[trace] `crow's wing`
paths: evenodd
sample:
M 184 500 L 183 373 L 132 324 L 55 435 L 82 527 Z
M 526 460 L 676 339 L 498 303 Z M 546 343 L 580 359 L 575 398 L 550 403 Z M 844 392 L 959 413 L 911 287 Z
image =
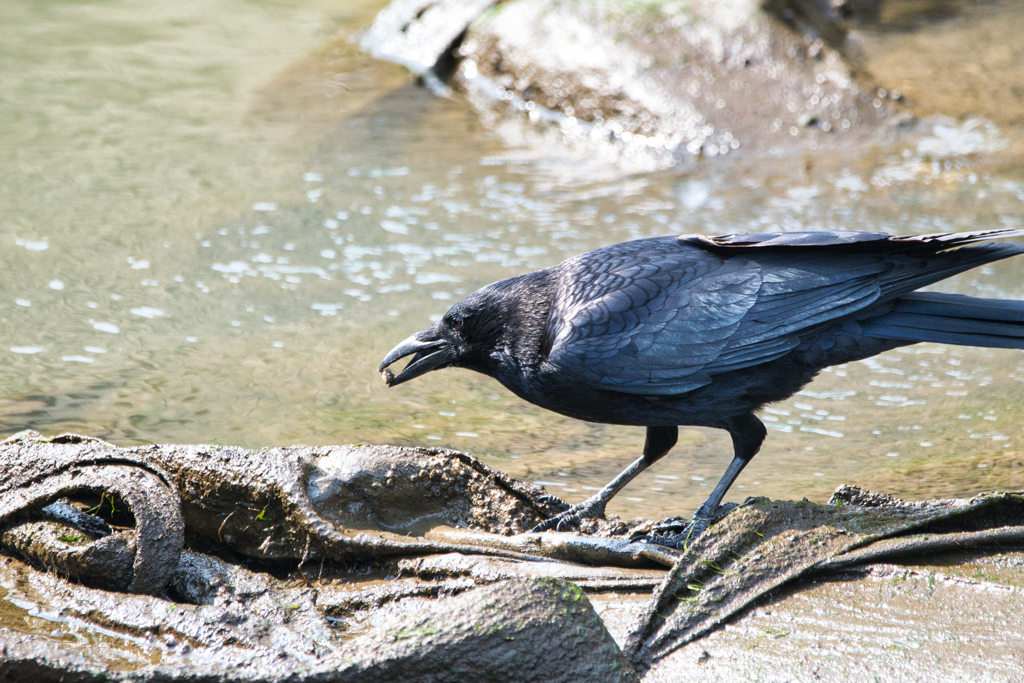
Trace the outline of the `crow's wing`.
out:
M 832 252 L 887 253 L 921 251 L 933 252 L 983 241 L 1024 236 L 1024 229 L 996 229 L 969 232 L 898 236 L 882 233 L 842 231 L 823 231 L 780 233 L 739 234 L 711 237 L 685 235 L 682 239 L 702 244 L 711 249 L 722 249 L 729 251 L 772 248 L 827 249 Z
M 674 394 L 688 391 L 711 382 L 703 369 L 719 357 L 757 297 L 762 281 L 759 269 L 745 260 L 724 260 L 704 253 L 686 254 L 676 247 L 678 253 L 636 254 L 613 254 L 614 261 L 605 260 L 573 273 L 571 287 L 552 313 L 548 336 L 552 340 L 548 360 L 559 369 L 569 371 L 587 384 L 631 393 L 648 394 Z
M 1024 236 L 1022 230 L 1002 229 L 959 233 L 942 233 L 914 236 L 894 236 L 883 233 L 847 232 L 826 232 L 738 235 L 696 239 L 718 254 L 743 253 L 757 261 L 764 271 L 765 283 L 755 304 L 722 354 L 705 369 L 711 374 L 717 374 L 765 362 L 781 356 L 799 344 L 799 338 L 827 323 L 857 312 L 878 301 L 887 301 L 976 266 L 1021 252 L 1021 245 L 1010 243 L 974 244 L 990 239 Z M 975 245 L 965 249 L 955 249 L 967 245 Z
M 865 309 L 882 298 L 888 299 L 994 258 L 990 255 L 947 259 L 941 264 L 920 257 L 982 238 L 972 235 L 953 245 L 946 235 L 912 239 L 867 233 L 802 233 L 786 235 L 748 235 L 709 239 L 692 237 L 639 240 L 591 252 L 568 262 L 567 285 L 550 318 L 548 361 L 594 387 L 643 395 L 675 395 L 709 384 L 714 375 L 758 365 L 781 357 L 798 346 L 802 337 L 836 320 Z

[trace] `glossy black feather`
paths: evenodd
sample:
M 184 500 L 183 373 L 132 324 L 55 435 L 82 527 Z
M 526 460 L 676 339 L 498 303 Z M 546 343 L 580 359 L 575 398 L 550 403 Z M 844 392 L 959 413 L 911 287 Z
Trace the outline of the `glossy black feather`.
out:
M 1017 244 L 988 244 L 950 250 L 976 238 L 908 240 L 867 233 L 802 233 L 794 235 L 734 236 L 727 238 L 672 237 L 641 240 L 590 252 L 555 267 L 557 289 L 547 330 L 553 339 L 547 361 L 590 387 L 651 396 L 677 396 L 712 382 L 716 376 L 774 361 L 793 351 L 810 336 L 844 319 L 857 317 L 915 289 L 973 267 L 1022 251 Z

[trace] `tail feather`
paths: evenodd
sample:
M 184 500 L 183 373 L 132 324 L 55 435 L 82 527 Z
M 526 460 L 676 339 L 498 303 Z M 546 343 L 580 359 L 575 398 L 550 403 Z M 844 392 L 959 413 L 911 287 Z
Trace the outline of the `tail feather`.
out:
M 861 321 L 863 332 L 871 337 L 912 342 L 929 342 L 999 348 L 1024 349 L 1024 301 L 987 299 L 957 295 L 930 293 L 911 293 L 896 300 L 892 309 L 885 314 Z

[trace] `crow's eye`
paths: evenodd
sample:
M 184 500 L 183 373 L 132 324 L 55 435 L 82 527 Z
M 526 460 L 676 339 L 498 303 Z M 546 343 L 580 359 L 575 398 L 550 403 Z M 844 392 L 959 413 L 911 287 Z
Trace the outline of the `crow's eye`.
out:
M 455 315 L 451 318 L 450 322 L 450 326 L 456 331 L 460 331 L 462 328 L 464 323 L 464 319 L 460 316 Z

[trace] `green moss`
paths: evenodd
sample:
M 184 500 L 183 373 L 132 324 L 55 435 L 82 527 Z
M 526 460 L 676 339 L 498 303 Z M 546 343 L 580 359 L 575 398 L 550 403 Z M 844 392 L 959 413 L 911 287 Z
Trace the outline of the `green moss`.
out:
M 58 536 L 58 540 L 66 543 L 78 545 L 81 544 L 83 545 L 89 543 L 91 539 L 87 536 L 83 534 L 65 534 Z
M 566 597 L 575 602 L 585 601 L 586 599 L 585 595 L 580 587 L 573 583 L 567 583 L 566 587 L 567 589 Z
M 442 632 L 443 629 L 439 628 L 426 628 L 417 630 L 391 629 L 385 631 L 399 640 L 404 640 L 412 638 L 425 637 L 433 635 Z
M 760 638 L 780 638 L 788 636 L 792 632 L 770 627 L 761 627 L 762 634 L 757 637 Z

